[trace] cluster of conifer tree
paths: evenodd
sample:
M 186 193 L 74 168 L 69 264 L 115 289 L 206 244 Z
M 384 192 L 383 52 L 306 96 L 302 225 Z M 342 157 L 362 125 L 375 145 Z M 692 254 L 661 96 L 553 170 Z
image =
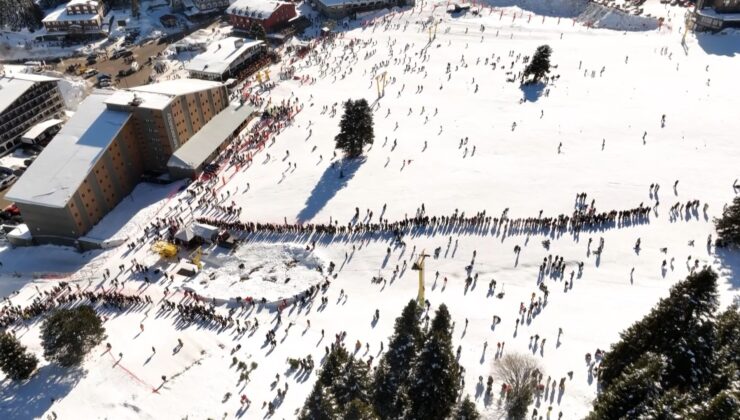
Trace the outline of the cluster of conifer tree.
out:
M 717 287 L 717 274 L 709 268 L 705 268 L 673 286 L 668 297 L 662 299 L 648 315 L 621 333 L 621 340 L 607 352 L 600 367 L 599 379 L 602 390 L 595 402 L 594 409 L 587 419 L 594 420 L 627 419 L 691 419 L 700 420 L 740 418 L 740 314 L 737 303 L 720 312 Z
M 313 389 L 306 401 L 300 416 L 301 420 L 324 420 L 343 419 L 348 420 L 397 419 L 425 419 L 430 420 L 457 419 L 474 420 L 480 418 L 474 405 L 467 397 L 460 402 L 461 380 L 461 369 L 452 350 L 452 328 L 449 311 L 444 304 L 440 306 L 428 327 L 423 327 L 421 321 L 422 310 L 415 300 L 411 300 L 396 320 L 394 333 L 376 368 L 372 371 L 367 362 L 352 354 L 340 343 L 335 343 L 326 357 Z

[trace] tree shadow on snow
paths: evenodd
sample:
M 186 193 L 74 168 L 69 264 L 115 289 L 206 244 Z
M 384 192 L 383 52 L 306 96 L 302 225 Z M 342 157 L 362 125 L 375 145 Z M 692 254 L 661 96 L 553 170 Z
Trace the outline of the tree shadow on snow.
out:
M 354 176 L 358 170 L 366 161 L 366 157 L 362 157 L 354 159 L 345 159 L 341 161 L 336 165 L 329 165 L 310 194 L 303 208 L 299 213 L 297 217 L 299 222 L 305 222 L 310 220 L 317 215 L 332 198 L 336 195 L 338 191 L 346 187 L 348 183 Z
M 11 419 L 21 419 L 40 418 L 48 411 L 53 409 L 52 398 L 57 401 L 65 397 L 85 375 L 85 371 L 78 368 L 69 369 L 54 364 L 50 364 L 42 367 L 27 381 L 14 382 L 6 379 L 0 383 L 0 418 Z
M 545 84 L 541 83 L 529 83 L 527 84 L 521 84 L 520 88 L 523 94 L 523 100 L 530 102 L 536 102 L 541 96 L 545 88 Z
M 736 35 L 725 35 L 706 33 L 696 33 L 696 38 L 699 45 L 707 54 L 726 56 L 731 57 L 740 54 L 740 36 Z
M 716 248 L 715 253 L 716 260 L 720 267 L 719 270 L 722 275 L 726 275 L 729 280 L 730 286 L 734 291 L 740 289 L 740 251 L 727 248 Z

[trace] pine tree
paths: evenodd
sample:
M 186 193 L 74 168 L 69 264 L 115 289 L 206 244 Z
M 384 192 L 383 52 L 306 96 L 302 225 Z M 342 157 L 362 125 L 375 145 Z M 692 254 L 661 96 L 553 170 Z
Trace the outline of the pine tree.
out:
M 336 144 L 336 148 L 343 150 L 348 158 L 354 158 L 359 157 L 362 153 L 363 147 L 373 143 L 374 135 L 372 112 L 369 105 L 365 99 L 354 100 L 349 100 L 344 103 L 344 113 L 340 121 L 340 132 L 335 138 Z
M 420 348 L 423 343 L 423 336 L 419 323 L 420 310 L 416 300 L 410 300 L 400 316 L 396 318 L 394 333 L 390 340 L 388 350 L 381 359 L 375 373 L 373 387 L 375 391 L 373 397 L 374 408 L 381 418 L 400 418 L 407 405 L 406 395 L 409 384 L 409 373 L 415 361 Z
M 737 384 L 733 389 L 727 389 L 722 391 L 715 396 L 706 404 L 700 404 L 701 409 L 690 417 L 682 417 L 684 418 L 691 418 L 695 420 L 737 419 L 740 418 L 740 391 Z M 736 381 L 740 380 L 738 377 Z
M 36 3 L 32 0 L 1 0 L 0 5 L 0 27 L 8 27 L 13 31 L 18 31 L 24 28 L 28 28 L 32 31 L 41 27 L 41 21 L 44 17 L 44 13 Z
M 470 400 L 469 396 L 466 396 L 457 409 L 454 415 L 454 420 L 477 420 L 481 418 L 474 403 Z
M 303 408 L 299 417 L 300 420 L 335 420 L 339 418 L 337 412 L 336 404 L 331 393 L 326 390 L 319 380 L 317 381 Z
M 7 333 L 0 333 L 0 368 L 11 380 L 27 380 L 36 368 L 38 361 L 35 355 L 26 352 L 26 347 L 21 344 L 17 338 Z
M 344 372 L 349 359 L 349 355 L 346 349 L 340 345 L 334 345 L 325 360 L 318 378 L 318 382 L 324 387 L 333 395 L 336 395 L 339 388 L 339 380 Z
M 247 32 L 250 39 L 261 40 L 263 41 L 266 40 L 266 32 L 264 28 L 260 23 L 254 22 L 249 28 Z
M 684 385 L 700 383 L 707 379 L 713 354 L 715 333 L 712 321 L 718 305 L 717 294 L 717 276 L 711 269 L 707 268 L 699 272 L 689 275 L 686 280 L 680 282 L 673 286 L 668 297 L 660 300 L 657 306 L 643 319 L 634 324 L 621 334 L 621 340 L 612 347 L 605 357 L 600 368 L 600 380 L 603 386 L 608 388 L 630 364 L 646 352 L 652 352 L 665 355 L 668 359 L 668 371 L 666 375 L 666 385 Z
M 380 418 L 375 414 L 371 405 L 365 402 L 355 399 L 350 402 L 347 406 L 346 412 L 342 418 L 344 420 L 376 420 Z
M 588 419 L 589 420 L 605 420 L 629 418 L 644 418 L 651 402 L 659 397 L 661 393 L 661 382 L 665 373 L 666 361 L 659 355 L 651 353 L 639 354 L 639 359 L 622 374 L 619 379 L 610 386 L 609 391 L 600 394 Z
M 42 344 L 44 349 L 44 357 L 48 360 L 57 362 L 63 366 L 71 366 L 80 364 L 89 350 L 99 344 L 105 337 L 105 330 L 100 319 L 91 306 L 80 306 L 72 309 L 59 309 L 46 318 L 41 327 Z
M 537 48 L 531 60 L 525 69 L 523 75 L 525 79 L 532 75 L 533 77 L 531 83 L 536 83 L 550 71 L 550 56 L 553 50 L 547 45 L 542 45 Z
M 409 416 L 415 419 L 442 420 L 447 418 L 453 411 L 461 385 L 460 380 L 460 368 L 453 354 L 452 347 L 452 337 L 450 317 L 447 307 L 443 303 L 437 311 L 432 322 L 431 327 L 413 370 L 409 392 L 410 405 L 409 410 Z
M 369 405 L 371 392 L 371 384 L 368 371 L 369 369 L 367 363 L 357 358 L 351 357 L 344 367 L 344 371 L 341 376 L 335 380 L 334 395 L 340 407 L 344 407 L 352 401 L 356 400 Z
M 740 196 L 736 196 L 731 204 L 724 209 L 722 217 L 718 219 L 715 219 L 715 225 L 718 235 L 720 243 L 736 247 L 740 247 Z
M 738 343 L 740 339 L 740 315 L 737 305 L 733 305 L 717 316 L 717 275 L 708 267 L 675 285 L 667 298 L 661 300 L 648 315 L 621 334 L 622 338 L 605 356 L 599 369 L 602 388 L 589 419 L 606 419 L 639 418 L 662 419 L 686 418 L 705 420 L 719 418 L 737 418 L 740 413 L 740 377 Z

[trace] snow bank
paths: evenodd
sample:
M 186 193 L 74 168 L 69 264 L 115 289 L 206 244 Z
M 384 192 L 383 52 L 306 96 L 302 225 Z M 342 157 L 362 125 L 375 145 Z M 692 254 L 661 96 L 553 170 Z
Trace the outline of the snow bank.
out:
M 558 17 L 564 17 L 573 18 L 578 16 L 585 10 L 588 5 L 588 0 L 550 0 L 546 1 L 538 0 L 486 0 L 486 3 L 496 8 L 507 7 L 516 7 L 529 12 L 540 15 Z
M 547 1 L 535 0 L 486 0 L 487 4 L 497 8 L 508 7 L 516 8 L 539 15 L 555 17 L 572 18 L 588 26 L 607 29 L 635 31 L 656 29 L 658 25 L 658 19 L 634 15 L 587 0 L 551 0 Z
M 594 3 L 589 3 L 586 8 L 576 19 L 578 21 L 590 26 L 607 29 L 631 31 L 653 30 L 658 28 L 658 20 L 652 17 L 638 16 L 634 15 L 598 4 Z
M 78 105 L 86 95 L 85 88 L 85 81 L 79 77 L 73 78 L 57 74 L 53 77 L 60 77 L 60 80 L 58 84 L 60 90 L 65 104 L 65 108 L 76 111 Z
M 183 283 L 183 287 L 210 299 L 215 298 L 219 301 L 227 301 L 237 296 L 259 299 L 265 298 L 269 302 L 276 302 L 285 299 L 289 300 L 323 281 L 323 274 L 317 270 L 324 265 L 324 261 L 314 252 L 306 251 L 303 247 L 289 244 L 262 244 L 240 246 L 234 254 L 217 253 L 202 257 L 205 268 L 198 275 Z

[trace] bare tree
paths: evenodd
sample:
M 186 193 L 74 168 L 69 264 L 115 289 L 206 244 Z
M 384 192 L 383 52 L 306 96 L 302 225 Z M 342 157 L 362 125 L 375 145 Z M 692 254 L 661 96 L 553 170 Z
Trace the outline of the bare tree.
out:
M 506 397 L 506 410 L 509 418 L 515 420 L 523 419 L 526 417 L 529 405 L 532 403 L 538 375 L 540 375 L 540 367 L 536 359 L 526 354 L 513 353 L 505 356 L 494 365 L 494 373 L 496 377 L 504 382 L 508 387 L 508 391 Z

